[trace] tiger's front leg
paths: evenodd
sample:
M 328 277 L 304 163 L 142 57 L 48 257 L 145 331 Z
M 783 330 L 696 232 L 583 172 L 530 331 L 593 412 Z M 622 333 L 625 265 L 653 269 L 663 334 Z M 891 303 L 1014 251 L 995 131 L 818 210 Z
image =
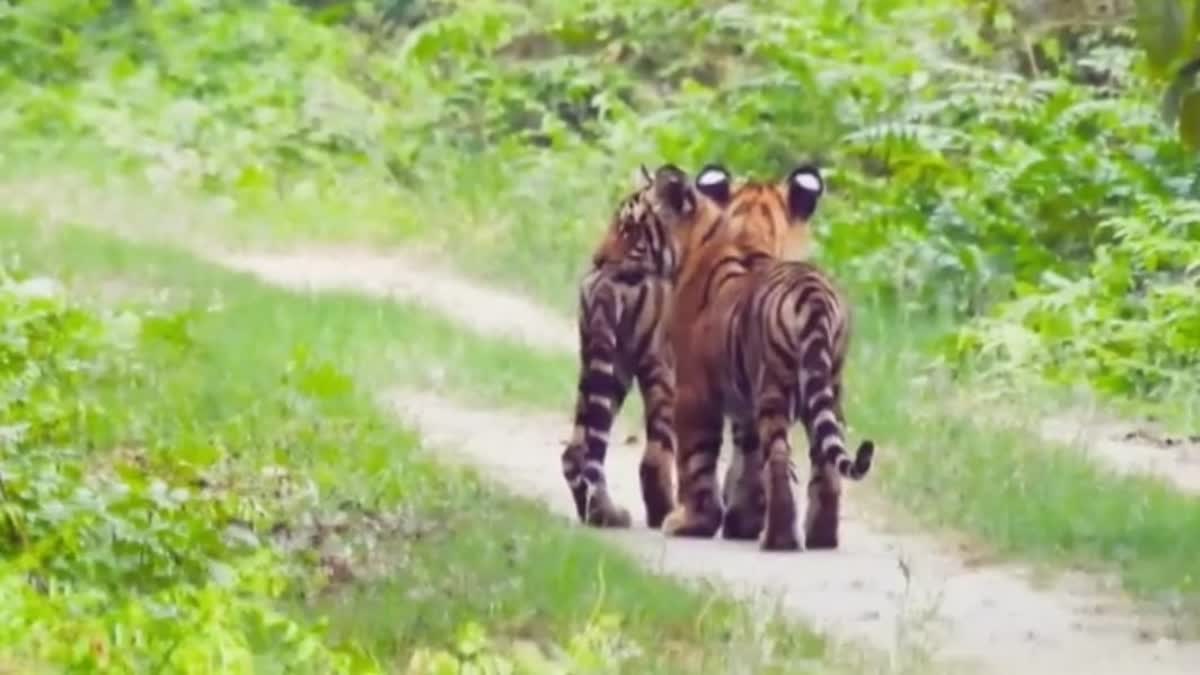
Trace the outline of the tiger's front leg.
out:
M 677 505 L 662 525 L 664 533 L 670 536 L 695 537 L 713 537 L 721 526 L 724 513 L 717 494 L 717 462 L 720 450 L 723 418 L 719 403 L 704 395 L 711 390 L 701 387 L 686 387 L 681 381 L 676 403 L 676 430 L 678 441 L 676 467 L 678 478 Z
M 604 465 L 612 425 L 628 391 L 630 382 L 619 373 L 616 367 L 616 348 L 615 333 L 606 325 L 593 324 L 582 331 L 581 368 L 575 410 L 573 435 L 562 455 L 562 471 L 573 497 L 578 517 L 585 523 L 600 527 L 629 527 L 632 520 L 628 511 L 614 503 L 608 491 Z
M 676 447 L 675 426 L 675 374 L 673 358 L 668 345 L 661 343 L 656 348 L 649 350 L 638 366 L 636 374 L 644 406 L 646 445 L 639 469 L 640 486 L 646 511 L 646 523 L 651 528 L 659 528 L 668 514 L 674 507 L 673 490 Z

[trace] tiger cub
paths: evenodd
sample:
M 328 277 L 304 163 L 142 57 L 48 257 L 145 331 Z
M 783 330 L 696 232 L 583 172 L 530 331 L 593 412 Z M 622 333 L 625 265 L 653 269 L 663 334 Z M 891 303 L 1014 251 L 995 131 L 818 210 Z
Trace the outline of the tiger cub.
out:
M 837 548 L 842 478 L 862 479 L 871 467 L 875 444 L 865 439 L 853 458 L 846 452 L 842 406 L 842 374 L 851 335 L 851 310 L 828 276 L 815 265 L 795 260 L 807 255 L 808 223 L 825 188 L 820 172 L 813 166 L 797 166 L 782 183 L 748 182 L 733 189 L 723 168 L 711 164 L 699 173 L 695 188 L 725 209 L 722 225 L 696 248 L 684 251 L 668 333 L 677 359 L 676 429 L 678 436 L 679 505 L 662 525 L 665 534 L 710 537 L 720 528 L 727 539 L 759 539 L 764 550 L 794 550 L 802 547 L 796 533 L 797 508 L 792 489 L 791 427 L 798 419 L 807 433 L 811 469 L 804 529 L 807 548 Z M 730 418 L 735 453 L 724 482 L 724 507 L 717 495 L 716 471 L 724 417 Z
M 578 321 L 581 366 L 575 407 L 573 434 L 562 455 L 562 472 L 571 492 L 580 521 L 599 527 L 627 527 L 632 523 L 628 510 L 614 503 L 607 488 L 604 466 L 610 431 L 632 382 L 636 379 L 644 403 L 646 444 L 638 473 L 648 526 L 656 529 L 673 507 L 673 477 L 675 446 L 674 423 L 675 372 L 673 355 L 665 336 L 665 321 L 670 308 L 681 243 L 695 224 L 720 212 L 718 208 L 694 190 L 689 176 L 675 165 L 665 164 L 652 175 L 642 166 L 640 186 L 621 201 L 579 287 Z

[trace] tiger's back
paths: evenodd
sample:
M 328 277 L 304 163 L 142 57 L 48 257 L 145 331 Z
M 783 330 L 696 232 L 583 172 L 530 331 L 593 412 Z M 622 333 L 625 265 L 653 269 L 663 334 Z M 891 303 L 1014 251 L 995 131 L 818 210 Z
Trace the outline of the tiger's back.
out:
M 816 266 L 802 261 L 771 261 L 747 277 L 745 286 L 724 311 L 726 318 L 725 329 L 720 333 L 722 394 L 732 414 L 747 415 L 752 411 L 757 383 L 781 373 L 803 373 L 815 369 L 816 353 L 806 353 L 806 347 L 813 347 L 821 336 L 827 338 L 831 371 L 840 373 L 849 344 L 852 316 L 844 298 L 828 277 Z
M 836 547 L 841 477 L 860 478 L 869 470 L 874 445 L 865 441 L 854 460 L 845 452 L 840 380 L 851 333 L 849 307 L 828 276 L 811 263 L 786 259 L 805 255 L 808 223 L 824 185 L 814 167 L 799 167 L 780 185 L 748 183 L 731 193 L 725 188 L 709 191 L 726 208 L 727 219 L 721 230 L 696 250 L 685 251 L 671 333 L 681 372 L 678 400 L 680 506 L 665 526 L 666 531 L 687 536 L 710 536 L 720 527 L 728 538 L 760 538 L 765 549 L 798 549 L 795 532 L 796 508 L 791 489 L 792 464 L 788 430 L 798 419 L 808 432 L 812 473 L 809 483 L 809 510 L 804 522 L 809 547 Z M 731 418 L 735 454 L 724 483 L 724 500 L 717 500 L 716 467 L 723 416 Z

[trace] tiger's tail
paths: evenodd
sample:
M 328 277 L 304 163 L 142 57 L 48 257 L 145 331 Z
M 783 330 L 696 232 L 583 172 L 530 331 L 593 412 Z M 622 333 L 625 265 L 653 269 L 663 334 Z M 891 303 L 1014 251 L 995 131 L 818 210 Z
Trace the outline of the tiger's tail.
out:
M 875 447 L 872 440 L 866 439 L 861 442 L 854 456 L 850 456 L 846 448 L 844 427 L 838 413 L 839 407 L 838 395 L 830 365 L 832 361 L 832 346 L 828 331 L 821 327 L 818 334 L 812 336 L 802 358 L 800 384 L 803 421 L 809 437 L 811 459 L 814 465 L 833 465 L 841 476 L 854 480 L 860 480 L 868 474 L 872 465 Z

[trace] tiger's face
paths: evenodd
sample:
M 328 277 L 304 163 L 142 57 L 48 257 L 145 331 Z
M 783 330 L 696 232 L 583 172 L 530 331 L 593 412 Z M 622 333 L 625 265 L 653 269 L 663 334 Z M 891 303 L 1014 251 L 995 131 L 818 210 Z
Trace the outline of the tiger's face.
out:
M 619 204 L 602 241 L 593 256 L 593 266 L 617 265 L 623 269 L 635 269 L 671 276 L 675 271 L 680 246 L 698 221 L 714 215 L 719 209 L 709 199 L 698 192 L 685 172 L 672 164 L 664 164 L 651 175 L 644 167 L 640 167 L 639 186 Z
M 709 164 L 698 173 L 695 182 L 695 190 L 723 210 L 724 216 L 719 226 L 707 232 L 695 232 L 685 247 L 684 255 L 702 246 L 732 244 L 743 250 L 761 252 L 781 260 L 802 260 L 808 257 L 811 244 L 810 220 L 824 191 L 824 183 L 819 170 L 813 165 L 805 164 L 795 167 L 783 181 L 771 182 L 746 180 L 734 186 L 728 172 L 719 164 Z

